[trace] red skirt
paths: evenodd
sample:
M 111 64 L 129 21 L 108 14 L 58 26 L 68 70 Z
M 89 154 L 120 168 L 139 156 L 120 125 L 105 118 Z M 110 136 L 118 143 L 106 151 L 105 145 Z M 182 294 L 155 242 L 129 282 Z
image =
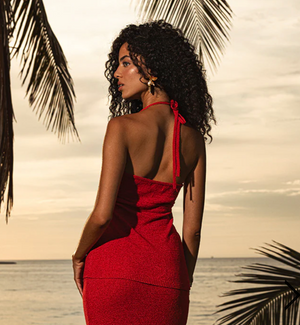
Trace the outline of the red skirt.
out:
M 85 278 L 83 290 L 83 305 L 86 322 L 87 325 L 138 325 L 186 325 L 188 316 L 189 304 L 189 291 L 153 285 L 131 280 L 109 278 L 103 279 Z

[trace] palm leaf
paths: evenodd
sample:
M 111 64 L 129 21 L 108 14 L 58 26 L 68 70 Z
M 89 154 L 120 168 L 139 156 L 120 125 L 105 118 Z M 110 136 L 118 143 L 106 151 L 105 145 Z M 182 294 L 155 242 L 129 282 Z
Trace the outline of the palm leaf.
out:
M 184 34 L 191 42 L 194 46 L 202 62 L 204 56 L 213 72 L 216 68 L 216 65 L 219 64 L 220 58 L 219 52 L 223 55 L 225 47 L 225 40 L 229 40 L 228 32 L 231 25 L 231 14 L 232 10 L 226 0 L 137 0 L 137 4 L 135 8 L 142 19 L 152 20 L 163 19 L 182 30 Z
M 11 6 L 9 0 L 0 1 L 0 209 L 1 207 L 1 203 L 4 202 L 4 195 L 8 180 L 9 183 L 8 193 L 6 207 L 6 223 L 8 223 L 8 218 L 13 205 L 13 136 L 14 138 L 13 129 L 13 117 L 15 120 L 12 103 L 10 83 L 10 63 L 9 40 L 12 36 L 13 24 L 13 16 Z
M 279 252 L 263 247 L 264 250 L 255 249 L 264 255 L 280 262 L 290 269 L 257 263 L 241 268 L 259 271 L 263 274 L 242 273 L 236 276 L 248 277 L 248 279 L 237 280 L 228 282 L 235 282 L 257 284 L 262 286 L 229 291 L 222 296 L 239 295 L 244 295 L 243 298 L 236 299 L 217 306 L 229 306 L 215 312 L 217 313 L 234 308 L 238 309 L 233 312 L 217 320 L 219 324 L 236 325 L 244 324 L 251 325 L 299 325 L 299 315 L 300 297 L 289 305 L 292 300 L 297 297 L 294 291 L 288 284 L 290 284 L 296 291 L 300 293 L 300 253 L 280 243 L 274 241 L 279 247 L 269 244 L 268 245 L 279 250 Z
M 16 39 L 13 54 L 17 56 L 22 47 L 23 50 L 21 60 L 23 66 L 21 72 L 22 86 L 29 76 L 28 87 L 27 85 L 26 96 L 30 91 L 29 100 L 30 105 L 40 108 L 39 120 L 48 103 L 45 119 L 47 118 L 47 131 L 52 121 L 53 124 L 52 129 L 58 130 L 58 136 L 65 135 L 69 129 L 75 133 L 79 140 L 79 136 L 75 126 L 73 110 L 73 96 L 75 99 L 75 94 L 73 86 L 73 81 L 69 73 L 67 66 L 67 61 L 60 45 L 49 24 L 43 2 L 42 0 L 13 0 L 13 9 L 16 21 Z

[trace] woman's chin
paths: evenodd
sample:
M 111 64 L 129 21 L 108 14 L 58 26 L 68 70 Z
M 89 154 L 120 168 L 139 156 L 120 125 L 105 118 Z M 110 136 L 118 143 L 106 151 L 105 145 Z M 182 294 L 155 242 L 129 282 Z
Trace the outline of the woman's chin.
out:
M 122 95 L 121 95 L 123 99 L 130 99 L 130 96 L 126 95 L 126 93 L 122 92 Z

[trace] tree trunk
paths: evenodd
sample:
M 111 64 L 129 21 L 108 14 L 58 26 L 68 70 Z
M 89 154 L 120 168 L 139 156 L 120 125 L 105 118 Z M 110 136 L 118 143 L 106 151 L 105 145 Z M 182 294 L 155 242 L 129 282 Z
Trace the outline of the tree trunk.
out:
M 8 181 L 9 181 L 8 194 L 6 208 L 6 223 L 8 223 L 8 218 L 13 205 L 13 141 L 14 137 L 13 128 L 13 122 L 12 120 L 14 116 L 11 94 L 10 73 L 10 62 L 9 39 L 10 18 L 12 15 L 11 8 L 9 0 L 2 0 L 0 3 L 0 213 L 1 211 L 1 203 L 4 202 L 4 196 Z

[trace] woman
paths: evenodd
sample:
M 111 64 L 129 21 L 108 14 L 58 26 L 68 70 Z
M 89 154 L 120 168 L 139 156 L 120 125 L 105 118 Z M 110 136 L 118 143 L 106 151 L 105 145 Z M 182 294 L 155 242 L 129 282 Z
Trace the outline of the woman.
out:
M 75 282 L 82 297 L 86 322 L 91 325 L 107 324 L 182 325 L 187 323 L 189 304 L 189 291 L 193 281 L 193 275 L 198 253 L 204 203 L 206 166 L 205 141 L 211 128 L 210 122 L 215 121 L 212 105 L 212 99 L 208 92 L 202 65 L 198 60 L 193 47 L 178 29 L 177 30 L 163 20 L 138 25 L 130 25 L 123 29 L 113 43 L 106 66 L 105 76 L 110 83 L 109 91 L 111 96 L 110 110 L 112 114 L 106 132 L 103 147 L 103 160 L 99 187 L 94 208 L 86 223 L 77 249 L 72 256 Z M 182 241 L 173 224 L 172 207 L 184 183 L 184 215 Z

